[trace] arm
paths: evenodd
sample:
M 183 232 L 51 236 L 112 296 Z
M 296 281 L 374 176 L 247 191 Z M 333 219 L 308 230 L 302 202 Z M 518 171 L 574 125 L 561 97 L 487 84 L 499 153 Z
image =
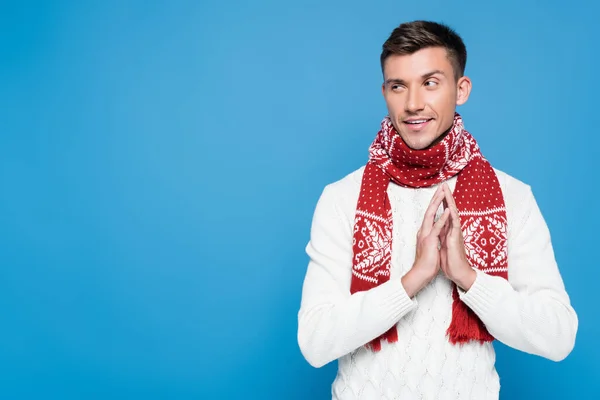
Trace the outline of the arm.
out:
M 502 278 L 488 275 L 477 270 L 477 275 L 473 284 L 467 292 L 459 290 L 460 297 L 482 320 L 491 334 L 500 341 L 511 347 L 524 352 L 541 356 L 554 361 L 560 361 L 568 356 L 574 346 L 578 324 L 578 318 L 570 303 L 555 259 L 548 228 L 533 195 L 528 186 L 525 198 L 521 200 L 524 210 L 519 221 L 515 221 L 519 228 L 508 238 L 508 281 Z
M 367 291 L 350 294 L 350 285 L 352 269 L 352 225 L 343 220 L 331 187 L 326 187 L 318 202 L 313 218 L 310 240 L 305 250 L 310 258 L 303 286 L 300 310 L 298 316 L 298 341 L 302 354 L 313 367 L 320 367 L 362 346 L 385 332 L 416 306 L 416 302 L 410 299 L 405 290 L 400 279 L 392 279 L 377 287 Z

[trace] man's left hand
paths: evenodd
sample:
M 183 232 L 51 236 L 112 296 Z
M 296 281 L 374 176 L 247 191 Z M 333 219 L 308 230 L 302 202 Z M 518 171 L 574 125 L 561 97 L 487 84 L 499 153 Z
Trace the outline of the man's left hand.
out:
M 472 269 L 466 256 L 460 219 L 457 207 L 450 189 L 447 183 L 443 183 L 444 198 L 443 203 L 444 209 L 450 208 L 450 217 L 442 229 L 440 236 L 441 247 L 440 250 L 440 260 L 441 268 L 447 277 L 454 282 L 457 286 L 466 291 L 470 289 L 476 278 L 476 272 Z

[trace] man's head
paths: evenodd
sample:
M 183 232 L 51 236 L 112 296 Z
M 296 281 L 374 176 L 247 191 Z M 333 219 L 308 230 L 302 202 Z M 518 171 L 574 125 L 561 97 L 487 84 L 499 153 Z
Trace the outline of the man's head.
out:
M 440 141 L 453 123 L 456 106 L 464 104 L 468 99 L 471 88 L 471 80 L 464 75 L 467 55 L 466 48 L 461 38 L 452 29 L 439 23 L 424 21 L 415 21 L 402 24 L 395 29 L 383 46 L 381 57 L 381 64 L 384 80 L 382 90 L 393 125 L 409 147 L 413 149 L 425 149 Z

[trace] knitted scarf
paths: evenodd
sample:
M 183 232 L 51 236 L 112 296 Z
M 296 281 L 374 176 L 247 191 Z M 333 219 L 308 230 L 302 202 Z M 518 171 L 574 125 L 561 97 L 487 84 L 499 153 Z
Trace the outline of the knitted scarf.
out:
M 370 156 L 364 172 L 355 216 L 353 240 L 353 271 L 350 292 L 354 293 L 371 289 L 389 280 L 392 249 L 393 218 L 387 188 L 390 181 L 405 187 L 422 188 L 439 184 L 452 177 L 458 175 L 453 195 L 458 209 L 467 258 L 472 266 L 488 274 L 508 278 L 507 257 L 507 225 L 505 204 L 498 179 L 491 165 L 483 156 L 473 136 L 464 128 L 461 116 L 456 112 L 453 124 L 445 138 L 437 144 L 426 150 L 412 150 L 404 142 L 393 126 L 389 117 L 385 117 L 381 124 L 381 128 L 369 150 Z M 452 320 L 447 330 L 449 341 L 454 344 L 477 340 L 481 343 L 494 340 L 478 317 L 459 298 L 456 285 L 453 284 Z M 398 340 L 397 327 L 393 327 L 367 345 L 373 350 L 380 351 L 382 338 L 392 343 Z

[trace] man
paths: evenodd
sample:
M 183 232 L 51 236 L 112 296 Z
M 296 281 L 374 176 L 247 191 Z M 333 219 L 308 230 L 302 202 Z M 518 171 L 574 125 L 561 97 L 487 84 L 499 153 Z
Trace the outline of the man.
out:
M 416 21 L 398 26 L 383 46 L 381 63 L 384 79 L 382 91 L 389 112 L 371 146 L 367 165 L 325 188 L 315 210 L 307 252 L 310 259 L 304 283 L 298 321 L 298 341 L 302 353 L 314 368 L 338 359 L 338 372 L 332 387 L 333 399 L 498 399 L 500 388 L 492 342 L 496 339 L 516 349 L 557 361 L 564 359 L 574 346 L 578 323 L 554 257 L 549 231 L 529 186 L 489 165 L 455 109 L 467 101 L 472 81 L 464 75 L 467 51 L 461 38 L 447 26 L 427 21 Z

